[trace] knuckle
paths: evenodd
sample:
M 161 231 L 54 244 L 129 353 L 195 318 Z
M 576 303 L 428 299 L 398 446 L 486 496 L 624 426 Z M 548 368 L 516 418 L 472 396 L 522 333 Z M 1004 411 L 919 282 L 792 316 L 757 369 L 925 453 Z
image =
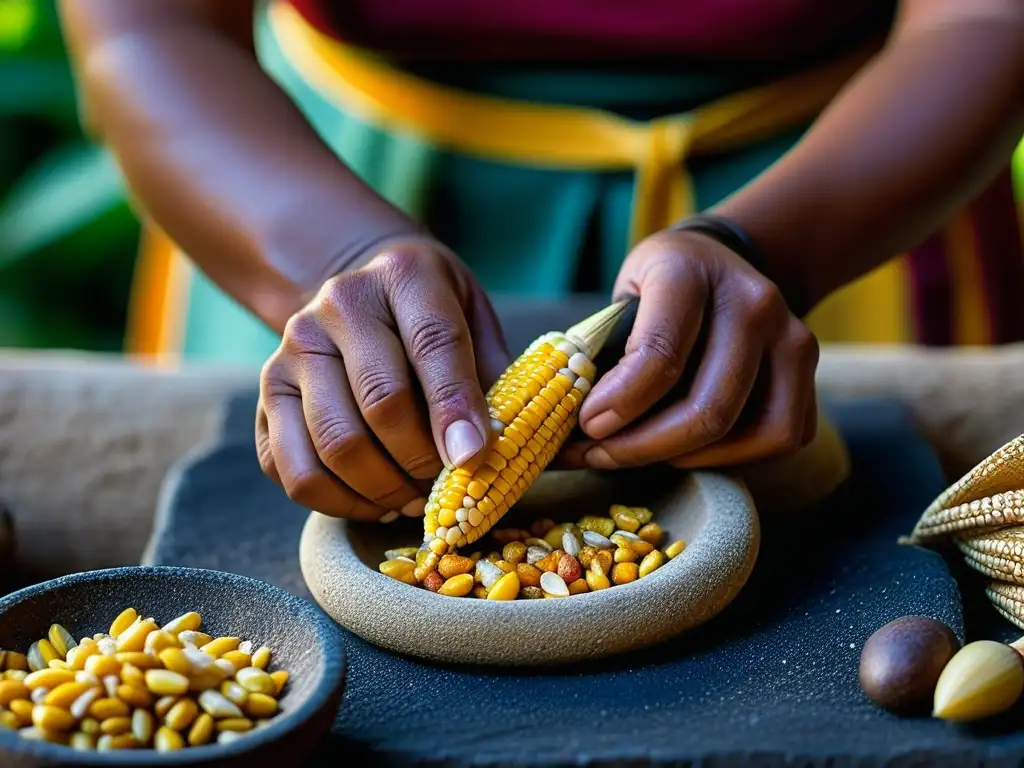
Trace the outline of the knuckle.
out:
M 311 470 L 294 474 L 282 480 L 288 498 L 300 505 L 309 508 L 316 506 L 316 500 L 320 489 L 326 479 L 326 475 L 321 470 Z
M 280 347 L 280 353 L 300 353 L 305 351 L 320 349 L 323 345 L 321 340 L 322 334 L 319 320 L 313 311 L 306 309 L 298 312 L 290 317 L 285 326 Z
M 318 420 L 311 425 L 311 431 L 314 443 L 321 460 L 329 467 L 334 468 L 343 465 L 348 458 L 367 445 L 368 437 L 365 431 L 358 427 L 350 421 L 339 417 L 330 417 Z
M 798 323 L 791 333 L 790 342 L 794 356 L 798 364 L 815 369 L 820 357 L 820 345 L 815 335 L 802 323 Z
M 378 367 L 367 367 L 355 373 L 355 394 L 366 420 L 372 425 L 379 428 L 392 428 L 398 426 L 407 420 L 410 415 L 411 392 L 403 383 L 395 378 L 393 372 Z
M 788 454 L 798 451 L 804 444 L 803 424 L 795 418 L 788 418 L 775 429 L 770 441 L 774 453 L 781 454 Z
M 276 470 L 275 463 L 270 445 L 267 436 L 261 435 L 257 439 L 257 456 L 262 472 L 269 478 L 276 481 L 278 476 Z
M 459 323 L 449 317 L 438 315 L 422 319 L 410 333 L 409 343 L 411 355 L 420 360 L 425 360 L 437 355 L 449 355 L 466 341 L 466 336 Z
M 413 478 L 422 480 L 435 478 L 441 470 L 443 466 L 439 456 L 435 453 L 431 454 L 424 454 L 414 455 L 405 459 L 401 462 L 403 469 Z
M 656 326 L 647 330 L 635 340 L 631 340 L 631 346 L 634 350 L 642 355 L 654 358 L 661 367 L 665 368 L 667 374 L 678 374 L 680 367 L 680 360 L 682 356 L 681 345 L 678 335 L 668 328 Z
M 728 412 L 723 406 L 704 404 L 696 408 L 694 416 L 699 429 L 708 441 L 713 442 L 724 438 L 732 427 L 733 421 Z
M 752 282 L 746 293 L 745 303 L 748 317 L 752 323 L 760 325 L 770 326 L 777 323 L 780 317 L 787 312 L 786 305 L 780 290 L 772 283 L 765 281 Z
M 439 381 L 430 388 L 428 396 L 431 404 L 434 408 L 444 412 L 450 411 L 455 412 L 462 410 L 466 405 L 468 400 L 466 393 L 471 384 L 468 380 L 460 378 L 449 378 Z

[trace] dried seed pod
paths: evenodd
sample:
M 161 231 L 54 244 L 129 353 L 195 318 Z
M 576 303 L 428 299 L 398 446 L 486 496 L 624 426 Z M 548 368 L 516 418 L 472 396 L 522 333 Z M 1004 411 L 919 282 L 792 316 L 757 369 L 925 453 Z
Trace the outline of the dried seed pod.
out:
M 906 616 L 888 623 L 871 635 L 862 649 L 860 661 L 860 683 L 867 696 L 877 705 L 896 712 L 908 712 L 919 709 L 923 710 L 931 702 L 938 679 L 944 668 L 959 648 L 959 642 L 953 632 L 943 623 L 931 618 L 922 616 Z
M 933 716 L 943 719 L 958 722 L 977 720 L 1003 712 L 1015 703 L 1024 691 L 1024 661 L 1014 648 L 994 641 L 982 640 L 965 645 L 949 662 L 938 679 L 934 695 Z

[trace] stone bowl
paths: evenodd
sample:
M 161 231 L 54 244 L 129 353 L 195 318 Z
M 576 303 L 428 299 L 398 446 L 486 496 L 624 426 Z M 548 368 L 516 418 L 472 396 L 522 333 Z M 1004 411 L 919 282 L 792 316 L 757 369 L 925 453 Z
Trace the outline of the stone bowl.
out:
M 734 598 L 749 577 L 757 555 L 761 528 L 751 498 L 741 482 L 717 473 L 642 470 L 634 472 L 599 473 L 589 472 L 545 472 L 498 525 L 528 526 L 530 521 L 544 516 L 562 522 L 606 511 L 611 503 L 650 507 L 671 541 L 680 537 L 688 543 L 684 552 L 648 576 L 633 583 L 567 598 L 502 602 L 441 596 L 391 579 L 377 570 L 387 548 L 416 545 L 422 541 L 422 520 L 404 520 L 388 525 L 366 525 L 332 518 L 313 512 L 306 522 L 300 544 L 302 575 L 318 603 L 342 626 L 379 647 L 435 662 L 482 665 L 548 665 L 596 659 L 658 643 L 710 620 Z
M 78 752 L 64 746 L 24 739 L 0 727 L 0 764 L 6 768 L 35 768 L 39 766 L 277 766 L 292 765 L 313 748 L 330 727 L 340 701 L 345 660 L 340 631 L 315 605 L 262 581 L 223 572 L 189 568 L 140 566 L 79 573 L 26 588 L 0 599 L 0 648 L 26 651 L 32 642 L 46 636 L 51 623 L 61 623 L 76 639 L 106 630 L 115 616 L 129 605 L 164 622 L 191 610 L 199 611 L 203 619 L 203 631 L 217 635 L 236 635 L 272 647 L 271 669 L 287 669 L 291 675 L 280 702 L 280 711 L 267 726 L 251 731 L 238 741 L 159 754 L 151 749 L 108 752 Z

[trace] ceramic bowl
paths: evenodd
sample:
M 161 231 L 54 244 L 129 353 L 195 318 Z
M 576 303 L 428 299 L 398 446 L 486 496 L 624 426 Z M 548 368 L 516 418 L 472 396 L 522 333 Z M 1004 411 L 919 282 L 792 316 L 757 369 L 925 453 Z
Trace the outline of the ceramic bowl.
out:
M 588 472 L 545 472 L 498 526 L 527 524 L 540 516 L 564 521 L 606 511 L 611 503 L 650 507 L 671 540 L 682 538 L 688 543 L 684 552 L 650 575 L 630 584 L 562 599 L 495 601 L 446 597 L 387 578 L 377 570 L 388 548 L 417 545 L 422 541 L 422 520 L 403 520 L 389 526 L 357 524 L 313 513 L 305 525 L 299 550 L 303 576 L 317 602 L 341 625 L 379 647 L 437 662 L 494 665 L 544 665 L 595 659 L 657 643 L 703 623 L 723 609 L 743 586 L 754 565 L 759 543 L 759 526 L 753 503 L 741 482 L 715 473 L 654 472 L 648 471 L 599 474 Z
M 149 749 L 99 753 L 77 752 L 62 746 L 20 738 L 15 732 L 0 729 L 0 764 L 7 768 L 23 768 L 58 765 L 63 766 L 291 766 L 325 734 L 338 707 L 343 682 L 344 654 L 339 630 L 316 606 L 276 587 L 254 579 L 211 570 L 168 567 L 125 567 L 70 575 L 27 588 L 0 599 L 0 648 L 25 651 L 33 641 L 46 636 L 51 623 L 61 623 L 76 639 L 109 629 L 111 620 L 125 607 L 134 607 L 162 623 L 193 609 L 202 615 L 203 630 L 211 634 L 240 636 L 272 647 L 271 669 L 287 669 L 291 676 L 280 702 L 281 710 L 268 725 L 253 731 L 234 743 L 185 749 L 162 754 Z

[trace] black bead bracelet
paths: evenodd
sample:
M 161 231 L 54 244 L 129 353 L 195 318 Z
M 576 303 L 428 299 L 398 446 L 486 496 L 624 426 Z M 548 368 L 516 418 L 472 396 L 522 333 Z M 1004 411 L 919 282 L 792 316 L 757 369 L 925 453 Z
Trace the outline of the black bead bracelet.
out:
M 669 228 L 672 231 L 691 231 L 710 237 L 736 253 L 765 277 L 772 278 L 767 272 L 762 251 L 748 233 L 732 220 L 718 215 L 703 213 L 689 216 Z

